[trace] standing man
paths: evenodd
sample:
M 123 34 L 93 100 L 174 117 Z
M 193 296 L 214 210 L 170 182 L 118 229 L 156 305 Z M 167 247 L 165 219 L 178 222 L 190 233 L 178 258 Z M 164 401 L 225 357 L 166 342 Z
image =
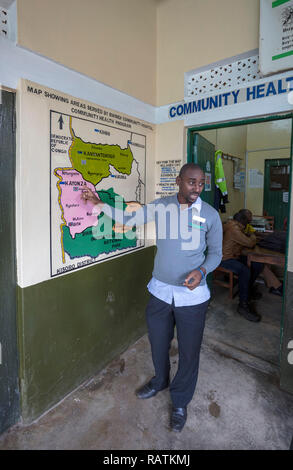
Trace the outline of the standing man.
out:
M 201 344 L 210 294 L 205 277 L 220 264 L 222 256 L 222 225 L 218 212 L 208 204 L 201 200 L 200 195 L 204 188 L 205 176 L 201 168 L 192 162 L 183 166 L 176 180 L 179 190 L 176 195 L 158 199 L 140 209 L 130 216 L 115 210 L 114 219 L 126 226 L 140 225 L 154 219 L 156 227 L 157 251 L 154 264 L 153 276 L 147 287 L 151 295 L 146 310 L 146 317 L 155 373 L 154 377 L 136 391 L 136 396 L 141 399 L 148 399 L 169 386 L 171 398 L 173 406 L 171 417 L 171 430 L 182 431 L 187 418 L 187 406 L 193 396 L 197 381 Z M 179 363 L 177 373 L 169 385 L 169 376 L 170 370 L 169 351 L 174 332 L 175 324 L 177 332 Z M 84 200 L 90 200 L 96 204 L 102 204 L 90 190 L 85 189 L 82 196 Z M 108 216 L 111 209 L 104 204 L 102 209 Z

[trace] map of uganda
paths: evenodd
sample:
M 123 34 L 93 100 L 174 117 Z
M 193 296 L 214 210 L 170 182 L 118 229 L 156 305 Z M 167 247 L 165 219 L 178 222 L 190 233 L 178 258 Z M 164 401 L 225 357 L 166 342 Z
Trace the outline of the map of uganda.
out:
M 84 201 L 81 196 L 85 187 L 90 188 L 100 200 L 113 207 L 119 200 L 119 208 L 126 210 L 128 202 L 145 203 L 145 158 L 146 136 L 107 125 L 52 111 L 50 112 L 51 130 L 50 145 L 51 165 L 51 276 L 59 275 L 71 270 L 83 267 L 144 246 L 144 227 L 134 227 L 117 235 L 115 228 L 116 221 L 108 218 L 98 206 L 89 201 Z

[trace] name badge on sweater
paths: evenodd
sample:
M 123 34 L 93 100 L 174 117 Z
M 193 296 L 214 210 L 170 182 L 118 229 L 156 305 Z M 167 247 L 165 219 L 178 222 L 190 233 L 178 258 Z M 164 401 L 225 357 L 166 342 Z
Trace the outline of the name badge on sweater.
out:
M 206 219 L 198 216 L 196 215 L 194 215 L 193 218 L 194 221 L 196 221 L 204 223 L 206 222 Z
M 206 219 L 202 217 L 201 217 L 195 213 L 194 215 L 194 212 L 199 212 L 196 210 L 194 210 L 193 213 L 191 226 L 189 227 L 199 228 L 197 229 L 203 230 L 203 227 L 202 229 L 201 224 L 206 222 Z

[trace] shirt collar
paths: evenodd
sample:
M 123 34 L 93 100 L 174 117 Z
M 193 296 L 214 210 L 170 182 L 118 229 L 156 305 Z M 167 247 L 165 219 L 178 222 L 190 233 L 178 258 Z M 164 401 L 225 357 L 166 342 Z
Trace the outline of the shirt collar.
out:
M 197 199 L 188 209 L 189 209 L 193 207 L 197 209 L 200 212 L 202 204 L 202 201 L 199 195 Z M 177 205 L 180 206 L 177 195 L 176 193 L 175 197 Z
M 201 209 L 202 201 L 199 195 L 197 199 L 194 203 L 193 203 L 191 207 L 197 207 L 198 211 L 199 210 Z

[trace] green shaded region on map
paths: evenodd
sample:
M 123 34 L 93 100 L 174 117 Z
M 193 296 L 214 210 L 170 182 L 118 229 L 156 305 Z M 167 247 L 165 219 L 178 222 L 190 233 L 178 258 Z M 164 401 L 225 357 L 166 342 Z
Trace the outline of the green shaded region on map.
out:
M 127 206 L 123 197 L 116 193 L 115 193 L 113 188 L 108 188 L 110 189 L 97 191 L 97 193 L 102 202 L 106 203 L 107 204 L 112 207 L 116 207 L 121 210 L 124 211 Z
M 135 233 L 136 229 L 134 228 L 123 234 L 118 234 L 114 232 L 113 227 L 115 222 L 102 213 L 99 217 L 99 223 L 97 227 L 89 227 L 81 233 L 75 235 L 75 238 L 72 238 L 70 232 L 69 227 L 63 225 L 63 241 L 64 251 L 69 255 L 71 259 L 84 256 L 88 256 L 95 258 L 102 254 L 107 254 L 117 250 L 136 247 L 137 239 Z
M 96 185 L 104 178 L 110 177 L 111 173 L 110 168 L 110 164 L 118 172 L 126 175 L 130 175 L 133 161 L 133 155 L 130 148 L 123 149 L 118 145 L 87 143 L 73 134 L 73 141 L 69 152 L 72 165 L 76 170 L 80 172 L 85 180 L 95 185 Z

